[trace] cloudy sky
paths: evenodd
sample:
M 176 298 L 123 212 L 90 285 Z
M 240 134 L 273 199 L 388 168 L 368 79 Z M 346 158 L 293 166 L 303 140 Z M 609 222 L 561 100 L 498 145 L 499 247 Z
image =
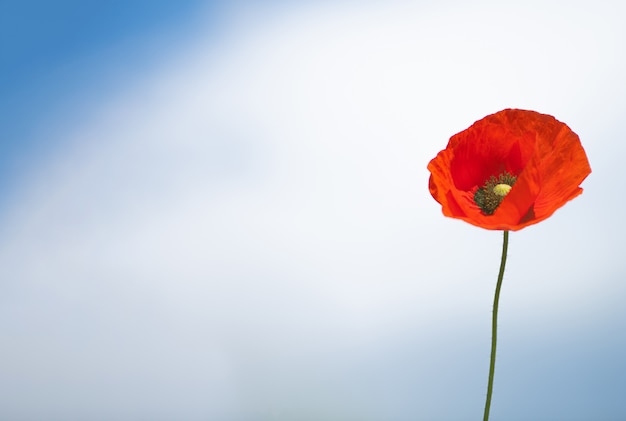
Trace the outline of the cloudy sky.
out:
M 626 7 L 619 1 L 544 2 L 387 1 L 214 2 L 133 0 L 102 2 L 7 2 L 0 12 L 0 307 L 0 414 L 8 419 L 300 420 L 480 420 L 486 391 L 492 302 L 503 235 L 446 218 L 427 191 L 427 164 L 451 137 L 485 115 L 510 107 L 537 110 L 565 122 L 580 136 L 594 171 L 583 185 L 585 192 L 546 221 L 511 234 L 509 259 L 501 299 L 498 358 L 492 420 L 618 420 L 626 418 L 625 280 L 623 199 L 617 177 L 625 153 L 626 75 Z

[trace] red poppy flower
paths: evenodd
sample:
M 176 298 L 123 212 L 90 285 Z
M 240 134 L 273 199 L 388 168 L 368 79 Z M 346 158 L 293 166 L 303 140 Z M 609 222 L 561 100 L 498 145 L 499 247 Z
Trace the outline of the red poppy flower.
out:
M 592 171 L 578 136 L 565 124 L 548 115 L 526 110 L 507 109 L 478 120 L 469 128 L 451 137 L 447 146 L 427 165 L 430 172 L 429 189 L 434 199 L 441 204 L 444 215 L 460 219 L 479 227 L 494 230 L 518 230 L 546 219 L 568 201 L 582 193 L 581 183 Z

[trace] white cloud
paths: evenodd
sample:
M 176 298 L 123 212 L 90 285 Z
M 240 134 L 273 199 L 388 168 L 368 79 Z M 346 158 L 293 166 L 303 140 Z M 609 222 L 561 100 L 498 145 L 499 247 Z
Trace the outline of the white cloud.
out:
M 2 328 L 11 341 L 2 351 L 9 379 L 22 381 L 12 397 L 39 396 L 55 384 L 61 384 L 50 401 L 40 401 L 42 410 L 71 411 L 71 394 L 78 390 L 87 412 L 106 407 L 102 395 L 108 395 L 119 416 L 153 407 L 156 398 L 167 412 L 186 406 L 190 419 L 208 413 L 287 417 L 303 412 L 318 415 L 320 419 L 363 417 L 403 419 L 402 410 L 431 414 L 442 395 L 432 388 L 432 364 L 438 368 L 443 350 L 451 346 L 485 347 L 467 351 L 480 365 L 486 358 L 491 295 L 499 257 L 500 234 L 481 231 L 444 218 L 427 191 L 427 163 L 452 135 L 484 115 L 511 106 L 546 111 L 592 135 L 599 131 L 590 115 L 599 115 L 598 104 L 610 101 L 626 64 L 618 44 L 625 34 L 611 13 L 528 7 L 420 7 L 401 4 L 356 7 L 347 3 L 266 13 L 262 10 L 237 15 L 218 40 L 200 42 L 123 95 L 95 108 L 91 126 L 69 130 L 70 146 L 30 178 L 3 227 L 0 261 L 8 280 L 2 303 Z M 514 235 L 504 303 L 511 306 L 503 317 L 520 325 L 554 313 L 547 302 L 565 296 L 558 311 L 573 319 L 582 299 L 599 295 L 576 274 L 604 258 L 579 242 L 598 240 L 590 227 L 578 235 L 557 220 L 577 220 L 591 204 L 571 203 L 547 223 Z M 481 411 L 482 368 L 476 380 L 465 380 L 449 390 L 464 395 L 471 410 Z M 407 379 L 388 359 L 410 360 L 401 347 L 415 350 L 414 370 L 429 376 Z M 360 371 L 389 384 L 382 401 L 369 401 L 382 391 L 349 379 Z M 411 396 L 415 390 L 425 397 L 417 409 L 390 396 Z M 560 249 L 545 259 L 536 253 L 538 245 L 547 241 Z M 539 305 L 539 316 L 522 312 L 529 301 Z M 457 335 L 466 329 L 472 336 L 444 341 L 437 335 Z M 567 259 L 575 253 L 588 260 L 577 265 Z M 592 159 L 593 177 L 607 181 Z M 618 264 L 603 271 L 608 276 L 624 270 Z M 541 268 L 523 263 L 531 254 Z M 596 151 L 607 143 L 593 140 L 590 146 Z M 357 398 L 342 395 L 354 387 Z M 574 281 L 578 290 L 562 290 Z M 376 367 L 366 371 L 359 363 Z

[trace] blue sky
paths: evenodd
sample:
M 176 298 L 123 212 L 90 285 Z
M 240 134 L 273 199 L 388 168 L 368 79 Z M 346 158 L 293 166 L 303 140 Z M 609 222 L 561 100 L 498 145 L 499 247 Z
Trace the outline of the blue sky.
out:
M 617 420 L 626 418 L 625 320 L 624 203 L 616 176 L 625 152 L 623 118 L 626 107 L 624 6 L 619 2 L 441 2 L 279 2 L 273 3 L 109 2 L 98 11 L 79 3 L 15 3 L 2 13 L 0 184 L 0 267 L 4 270 L 0 304 L 0 409 L 11 419 L 414 420 L 480 419 L 486 387 L 492 302 L 502 235 L 445 218 L 427 190 L 427 164 L 452 136 L 484 116 L 508 107 L 527 108 L 554 115 L 580 135 L 593 169 L 581 195 L 542 223 L 512 234 L 501 301 L 499 346 L 492 420 Z
M 1 60 L 0 64 L 0 128 L 0 167 L 2 171 L 2 189 L 11 188 L 10 179 L 24 166 L 28 166 L 30 158 L 54 147 L 41 134 L 41 126 L 56 129 L 78 112 L 71 104 L 79 103 L 88 95 L 95 96 L 115 87 L 119 78 L 132 79 L 133 75 L 145 70 L 159 43 L 169 47 L 195 24 L 194 14 L 200 10 L 206 14 L 215 6 L 210 2 L 184 0 L 175 2 L 142 0 L 93 2 L 63 0 L 52 2 L 30 1 L 3 1 L 0 17 Z M 140 54 L 146 62 L 124 60 L 125 54 Z

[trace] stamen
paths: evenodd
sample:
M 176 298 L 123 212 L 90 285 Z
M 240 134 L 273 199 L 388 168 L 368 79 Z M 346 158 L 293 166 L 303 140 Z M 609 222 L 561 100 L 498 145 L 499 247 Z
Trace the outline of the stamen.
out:
M 492 176 L 486 181 L 484 185 L 478 189 L 474 195 L 474 200 L 485 215 L 492 215 L 505 197 L 510 191 L 515 182 L 517 177 L 508 172 L 504 172 L 497 177 Z

